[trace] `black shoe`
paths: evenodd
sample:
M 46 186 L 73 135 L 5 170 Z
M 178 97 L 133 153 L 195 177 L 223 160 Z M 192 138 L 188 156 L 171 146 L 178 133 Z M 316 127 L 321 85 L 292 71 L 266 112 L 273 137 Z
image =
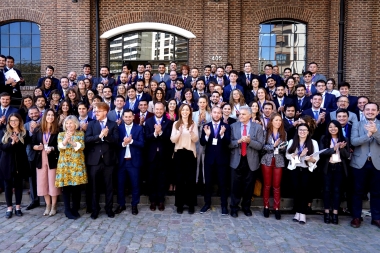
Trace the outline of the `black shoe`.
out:
M 138 210 L 137 205 L 136 206 L 132 206 L 132 215 L 137 215 L 138 214 Z
M 221 210 L 222 215 L 228 215 L 228 208 L 223 206 L 221 208 L 222 212 Z
M 337 224 L 339 223 L 338 214 L 334 214 L 334 212 L 331 217 L 331 220 L 332 224 L 338 225 Z
M 252 213 L 250 209 L 248 208 L 244 209 L 243 210 L 244 214 L 249 217 L 252 216 Z
M 86 208 L 86 214 L 89 214 L 93 212 L 92 209 L 93 208 Z
M 329 224 L 330 224 L 330 213 L 326 213 L 325 211 L 324 216 L 324 223 Z
M 76 217 L 79 218 L 80 216 L 80 215 L 77 209 L 71 209 L 71 213 Z
M 13 211 L 14 210 L 9 210 L 11 211 L 6 211 L 6 213 L 5 217 L 8 219 L 12 217 Z
M 275 210 L 275 216 L 276 220 L 280 220 L 281 218 L 281 214 L 280 210 Z
M 182 214 L 183 212 L 183 207 L 177 207 L 177 212 L 178 214 Z
M 203 206 L 200 211 L 201 214 L 205 213 L 210 210 L 210 205 L 207 204 Z
M 35 203 L 33 202 L 29 204 L 26 208 L 26 210 L 31 210 L 35 208 L 40 206 L 40 204 L 39 203 Z
M 230 215 L 235 218 L 239 217 L 238 216 L 238 214 L 237 210 L 231 210 L 231 211 Z
M 270 211 L 269 208 L 264 208 L 263 213 L 263 214 L 265 218 L 269 218 Z
M 113 209 L 111 209 L 106 212 L 106 213 L 109 218 L 114 218 L 115 217 L 115 213 L 111 210 Z
M 124 205 L 125 206 L 121 206 L 120 205 L 115 209 L 114 213 L 116 214 L 120 214 L 122 211 L 126 210 L 126 206 Z
M 188 213 L 189 214 L 194 214 L 195 211 L 194 206 L 189 206 Z
M 164 202 L 160 202 L 158 208 L 159 211 L 164 211 L 165 210 L 165 206 Z
M 156 210 L 156 206 L 155 202 L 151 202 L 150 209 L 151 211 L 155 211 Z
M 74 220 L 78 218 L 74 215 L 73 214 L 71 211 L 72 210 L 65 210 L 64 212 L 66 217 L 69 219 L 74 219 Z M 92 219 L 92 216 L 91 217 Z
M 20 208 L 18 211 L 16 208 L 15 213 L 15 215 L 20 217 L 24 215 L 23 214 Z
M 91 217 L 93 219 L 97 219 L 99 214 L 99 212 L 100 211 L 96 210 L 92 212 Z

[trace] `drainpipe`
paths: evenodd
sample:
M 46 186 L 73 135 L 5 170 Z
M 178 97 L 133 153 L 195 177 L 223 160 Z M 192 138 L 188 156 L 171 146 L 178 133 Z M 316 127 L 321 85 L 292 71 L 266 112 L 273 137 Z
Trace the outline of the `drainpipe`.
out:
M 338 61 L 338 84 L 342 82 L 343 80 L 343 75 L 344 69 L 343 71 L 344 65 L 344 35 L 345 15 L 345 0 L 340 0 L 340 11 L 339 30 L 339 42 Z
M 95 73 L 97 73 L 99 72 L 100 64 L 100 59 L 99 42 L 99 0 L 95 0 L 96 18 L 96 69 Z

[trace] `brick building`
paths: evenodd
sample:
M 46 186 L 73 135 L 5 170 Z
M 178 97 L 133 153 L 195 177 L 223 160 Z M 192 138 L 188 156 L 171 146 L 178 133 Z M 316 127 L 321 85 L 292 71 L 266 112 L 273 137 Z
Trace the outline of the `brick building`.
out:
M 242 68 L 244 61 L 251 61 L 255 73 L 261 71 L 260 61 L 269 60 L 276 64 L 297 59 L 301 65 L 311 61 L 319 62 L 319 72 L 329 77 L 338 78 L 340 10 L 344 10 L 344 28 L 341 39 L 342 78 L 352 84 L 354 94 L 368 95 L 376 101 L 380 90 L 380 80 L 376 78 L 380 63 L 380 7 L 376 0 L 269 0 L 263 1 L 241 0 L 194 0 L 190 1 L 174 0 L 161 1 L 143 0 L 138 1 L 122 0 L 42 0 L 36 1 L 26 0 L 3 0 L 0 9 L 1 43 L 1 53 L 7 55 L 18 50 L 5 42 L 12 32 L 5 26 L 13 22 L 28 21 L 38 24 L 40 32 L 40 58 L 32 59 L 40 68 L 39 74 L 43 74 L 45 65 L 53 65 L 56 69 L 56 76 L 66 75 L 71 69 L 80 73 L 82 64 L 89 63 L 96 68 L 98 51 L 98 65 L 111 65 L 111 61 L 113 40 L 119 36 L 144 31 L 167 32 L 174 36 L 178 35 L 188 43 L 184 49 L 187 54 L 178 62 L 186 62 L 191 66 L 202 68 L 205 64 L 214 63 L 221 66 L 230 61 L 236 69 Z M 261 56 L 262 46 L 266 46 L 259 35 L 264 23 L 272 22 L 277 25 L 280 21 L 293 22 L 304 25 L 304 48 L 301 54 L 288 56 L 283 52 L 267 58 Z M 283 34 L 275 38 L 274 50 L 286 40 Z M 97 19 L 98 23 L 99 45 L 97 51 Z M 122 51 L 120 55 L 128 55 L 128 52 Z M 32 47 L 32 54 L 39 51 Z M 129 46 L 130 54 L 135 48 Z

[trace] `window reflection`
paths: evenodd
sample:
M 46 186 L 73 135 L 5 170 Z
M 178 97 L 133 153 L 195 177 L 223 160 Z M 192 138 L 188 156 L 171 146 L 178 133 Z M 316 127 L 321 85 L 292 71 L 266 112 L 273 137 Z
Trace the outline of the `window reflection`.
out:
M 293 72 L 302 73 L 305 67 L 306 55 L 306 25 L 295 21 L 283 20 L 275 20 L 260 24 L 259 43 L 259 72 L 264 73 L 264 66 L 267 64 L 278 65 L 281 74 L 286 67 L 291 68 Z
M 40 28 L 38 24 L 31 22 L 14 22 L 6 24 L 0 26 L 0 54 L 7 56 L 9 55 L 15 58 L 15 68 L 20 70 L 26 82 L 26 85 L 35 85 L 40 77 L 41 61 L 40 38 Z

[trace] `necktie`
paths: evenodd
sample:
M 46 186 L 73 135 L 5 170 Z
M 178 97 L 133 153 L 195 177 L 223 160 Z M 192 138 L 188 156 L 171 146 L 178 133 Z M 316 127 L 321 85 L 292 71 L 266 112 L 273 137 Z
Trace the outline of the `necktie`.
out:
M 288 120 L 289 124 L 292 125 L 293 123 L 293 121 L 292 120 Z
M 163 75 L 161 75 L 161 81 L 165 80 L 164 79 Z
M 184 76 L 183 79 L 184 83 L 186 83 L 186 76 Z
M 318 119 L 319 113 L 317 112 L 319 111 L 314 111 L 314 117 L 317 121 Z
M 218 124 L 214 124 L 214 138 L 216 138 L 218 134 Z
M 119 121 L 120 117 L 120 111 L 117 111 L 117 118 Z
M 6 109 L 3 109 L 2 114 L 2 116 L 5 116 L 6 114 Z
M 171 89 L 174 89 L 175 85 L 175 82 L 173 81 L 171 81 Z
M 310 86 L 306 86 L 306 93 L 309 94 L 310 88 Z
M 209 77 L 206 77 L 206 83 L 207 85 L 209 81 Z
M 283 105 L 282 102 L 284 100 L 280 99 L 279 101 L 279 105 L 282 106 Z
M 100 121 L 101 126 L 102 130 L 105 128 L 104 121 Z
M 134 103 L 136 102 L 130 102 L 130 104 L 129 109 L 133 110 L 134 108 Z
M 242 142 L 241 147 L 241 154 L 242 156 L 246 156 L 247 152 L 247 144 L 246 142 Z M 243 136 L 247 136 L 247 131 L 246 126 L 248 126 L 244 124 L 243 127 L 244 125 L 243 132 Z
M 302 106 L 302 101 L 303 100 L 299 99 L 298 102 L 299 107 L 301 108 Z
M 246 75 L 248 81 L 249 79 L 250 81 L 250 77 L 249 74 Z
M 346 137 L 346 132 L 344 127 L 342 128 L 343 136 Z
M 199 93 L 199 97 L 201 97 L 203 94 L 204 93 Z
M 140 100 L 140 96 L 142 95 L 137 95 L 137 100 Z

